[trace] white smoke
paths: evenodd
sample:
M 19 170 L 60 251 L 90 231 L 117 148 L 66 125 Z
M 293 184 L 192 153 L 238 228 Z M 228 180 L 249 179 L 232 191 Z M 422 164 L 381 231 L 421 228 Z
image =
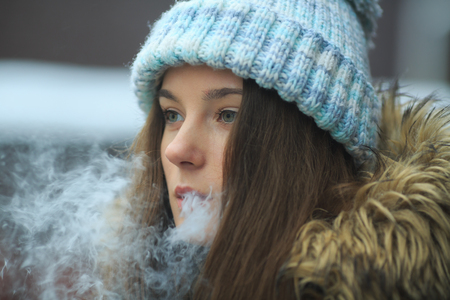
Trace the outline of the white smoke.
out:
M 138 268 L 143 277 L 144 288 L 153 296 L 162 299 L 180 299 L 190 291 L 208 251 L 207 247 L 215 234 L 219 216 L 217 205 L 211 205 L 212 201 L 186 195 L 183 208 L 185 220 L 182 226 L 160 233 L 159 228 L 146 228 L 139 231 L 131 230 L 129 236 L 112 235 L 114 225 L 105 213 L 122 198 L 129 182 L 131 164 L 125 160 L 110 155 L 98 145 L 94 146 L 37 140 L 11 145 L 0 145 L 0 299 L 102 299 L 106 296 L 110 299 L 124 299 L 124 282 L 129 279 L 120 273 L 111 274 L 113 287 L 104 284 L 101 266 L 106 262 L 119 262 L 130 268 Z M 138 224 L 132 224 L 126 219 L 120 219 L 121 225 L 130 228 L 137 228 Z M 157 262 L 156 266 L 149 261 Z
M 211 193 L 205 198 L 195 193 L 197 192 L 189 192 L 183 195 L 182 209 L 179 217 L 184 218 L 184 222 L 175 229 L 171 237 L 172 241 L 181 240 L 191 243 L 207 246 L 210 246 L 216 234 L 219 225 L 220 203 L 220 194 L 216 194 L 212 197 Z

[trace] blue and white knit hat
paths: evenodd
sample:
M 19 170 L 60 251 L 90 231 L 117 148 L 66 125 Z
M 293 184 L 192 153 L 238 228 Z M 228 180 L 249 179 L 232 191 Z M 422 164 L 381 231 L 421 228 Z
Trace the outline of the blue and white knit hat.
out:
M 187 63 L 193 65 L 205 64 L 214 68 L 229 69 L 242 78 L 253 78 L 260 87 L 277 90 L 282 99 L 296 103 L 301 112 L 312 117 L 320 128 L 329 132 L 334 139 L 343 144 L 351 155 L 358 161 L 365 159 L 367 154 L 365 146 L 375 146 L 377 125 L 380 113 L 380 104 L 371 85 L 367 54 L 376 25 L 375 21 L 382 13 L 376 0 L 191 0 L 178 2 L 157 21 L 132 66 L 132 83 L 142 111 L 148 113 L 162 76 L 169 67 Z

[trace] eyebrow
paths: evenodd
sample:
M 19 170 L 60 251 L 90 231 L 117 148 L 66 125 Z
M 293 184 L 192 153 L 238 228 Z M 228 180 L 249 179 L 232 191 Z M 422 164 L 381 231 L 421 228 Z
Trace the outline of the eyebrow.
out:
M 208 90 L 204 91 L 204 96 L 201 98 L 206 101 L 218 99 L 222 98 L 230 94 L 235 94 L 240 95 L 244 94 L 242 89 L 234 88 L 222 88 L 220 89 L 216 89 Z
M 178 98 L 173 95 L 169 90 L 164 89 L 160 89 L 158 93 L 158 97 L 163 97 L 176 102 L 179 102 Z
M 213 89 L 204 91 L 204 96 L 201 98 L 206 101 L 214 100 L 222 98 L 230 94 L 234 94 L 241 95 L 243 94 L 243 89 L 235 88 L 223 88 L 219 89 Z M 160 89 L 158 93 L 158 97 L 163 97 L 176 102 L 180 102 L 178 98 L 172 94 L 169 90 L 164 89 Z

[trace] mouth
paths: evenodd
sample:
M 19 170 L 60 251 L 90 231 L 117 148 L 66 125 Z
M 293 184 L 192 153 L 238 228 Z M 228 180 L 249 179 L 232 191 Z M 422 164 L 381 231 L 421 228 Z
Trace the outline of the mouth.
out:
M 175 190 L 175 194 L 177 201 L 177 205 L 181 210 L 183 201 L 189 196 L 196 197 L 200 198 L 202 200 L 206 200 L 208 197 L 208 195 L 199 192 L 190 187 L 187 187 L 177 186 Z

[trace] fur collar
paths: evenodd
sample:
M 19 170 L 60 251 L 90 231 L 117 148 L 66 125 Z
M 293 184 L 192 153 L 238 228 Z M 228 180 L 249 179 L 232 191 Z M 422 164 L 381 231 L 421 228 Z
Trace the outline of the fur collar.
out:
M 398 103 L 397 89 L 379 94 L 384 103 L 379 146 L 376 150 L 376 165 L 354 197 L 352 210 L 340 214 L 332 223 L 316 220 L 307 223 L 300 231 L 289 260 L 282 272 L 284 278 L 294 278 L 297 298 L 310 299 L 450 299 L 450 136 L 449 132 L 450 108 L 434 109 L 432 97 L 411 103 L 405 110 Z

